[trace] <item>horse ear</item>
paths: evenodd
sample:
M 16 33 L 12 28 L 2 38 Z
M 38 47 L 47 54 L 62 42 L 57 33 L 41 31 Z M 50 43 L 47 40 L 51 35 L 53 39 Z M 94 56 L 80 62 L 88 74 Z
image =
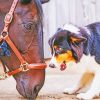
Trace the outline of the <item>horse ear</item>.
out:
M 49 1 L 51 0 L 41 0 L 39 1 L 43 4 L 48 2 Z
M 70 39 L 72 43 L 78 42 L 76 43 L 85 42 L 87 39 L 86 38 L 82 36 L 77 35 L 75 36 L 70 36 Z

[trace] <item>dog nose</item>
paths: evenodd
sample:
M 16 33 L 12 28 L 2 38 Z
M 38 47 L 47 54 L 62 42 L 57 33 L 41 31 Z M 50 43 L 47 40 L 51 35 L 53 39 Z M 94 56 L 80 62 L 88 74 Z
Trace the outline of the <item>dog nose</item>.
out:
M 55 64 L 51 63 L 50 65 L 49 63 L 49 67 L 54 68 L 56 67 Z

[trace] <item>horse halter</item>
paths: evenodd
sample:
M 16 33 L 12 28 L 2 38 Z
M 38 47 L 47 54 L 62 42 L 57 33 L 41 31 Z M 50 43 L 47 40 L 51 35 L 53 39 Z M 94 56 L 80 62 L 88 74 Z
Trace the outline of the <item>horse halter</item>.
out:
M 5 40 L 11 48 L 19 60 L 21 64 L 20 63 L 20 67 L 12 71 L 5 72 L 4 75 L 3 73 L 1 78 L 0 76 L 1 81 L 3 79 L 5 79 L 10 76 L 14 75 L 20 72 L 25 72 L 31 69 L 42 70 L 40 69 L 44 69 L 48 66 L 44 63 L 37 63 L 27 64 L 29 63 L 25 61 L 16 47 L 11 40 L 8 33 L 10 32 L 8 32 L 11 21 L 12 23 L 13 15 L 14 11 L 18 2 L 18 0 L 14 0 L 9 12 L 7 13 L 5 17 L 4 22 L 5 23 L 3 31 L 1 33 L 0 38 L 0 42 L 3 40 Z

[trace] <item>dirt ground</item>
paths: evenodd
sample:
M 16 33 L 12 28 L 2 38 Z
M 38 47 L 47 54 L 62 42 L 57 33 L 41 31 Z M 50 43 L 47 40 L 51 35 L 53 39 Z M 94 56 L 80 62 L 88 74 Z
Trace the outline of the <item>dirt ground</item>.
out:
M 71 74 L 72 70 L 68 70 L 70 71 L 66 72 L 67 71 L 61 72 L 57 69 L 58 70 L 54 69 L 47 69 L 47 73 L 48 73 L 46 76 L 45 84 L 44 85 L 40 92 L 38 97 L 37 100 L 78 100 L 76 97 L 76 95 L 73 95 L 63 94 L 63 90 L 66 88 L 73 86 L 78 80 L 80 76 L 80 73 L 76 73 L 72 74 L 72 72 Z M 100 98 L 95 98 L 97 99 L 92 99 L 95 100 L 100 100 Z M 52 71 L 54 71 L 53 75 L 52 73 L 51 75 Z
M 75 99 L 75 95 L 71 95 L 59 94 L 48 94 L 46 95 L 40 95 L 37 100 L 77 100 L 79 99 Z
M 79 79 L 80 75 L 80 74 L 82 71 L 83 70 L 78 67 L 77 66 L 78 70 L 78 73 L 76 67 L 74 66 L 73 68 L 72 63 L 70 66 L 72 66 L 65 71 L 61 71 L 58 69 L 52 69 L 48 67 L 46 70 L 46 76 L 45 83 L 43 87 L 39 93 L 39 94 L 36 100 L 79 100 L 77 99 L 76 99 L 76 95 L 69 95 L 63 94 L 63 90 L 68 87 L 70 87 Z M 5 80 L 1 80 L 0 83 L 0 100 L 27 100 L 25 99 L 21 96 L 19 94 L 16 89 L 16 84 L 15 80 L 11 77 Z M 100 98 L 96 99 L 93 100 L 100 100 Z

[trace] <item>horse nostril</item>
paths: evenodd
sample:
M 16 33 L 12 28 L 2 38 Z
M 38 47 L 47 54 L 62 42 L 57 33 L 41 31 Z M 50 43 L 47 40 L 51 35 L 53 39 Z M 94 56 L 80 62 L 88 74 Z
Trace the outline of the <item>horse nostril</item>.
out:
M 39 85 L 36 85 L 33 89 L 33 93 L 37 96 L 39 91 L 41 88 Z
M 49 64 L 49 67 L 54 68 L 56 67 L 55 64 L 51 64 L 53 63 Z

